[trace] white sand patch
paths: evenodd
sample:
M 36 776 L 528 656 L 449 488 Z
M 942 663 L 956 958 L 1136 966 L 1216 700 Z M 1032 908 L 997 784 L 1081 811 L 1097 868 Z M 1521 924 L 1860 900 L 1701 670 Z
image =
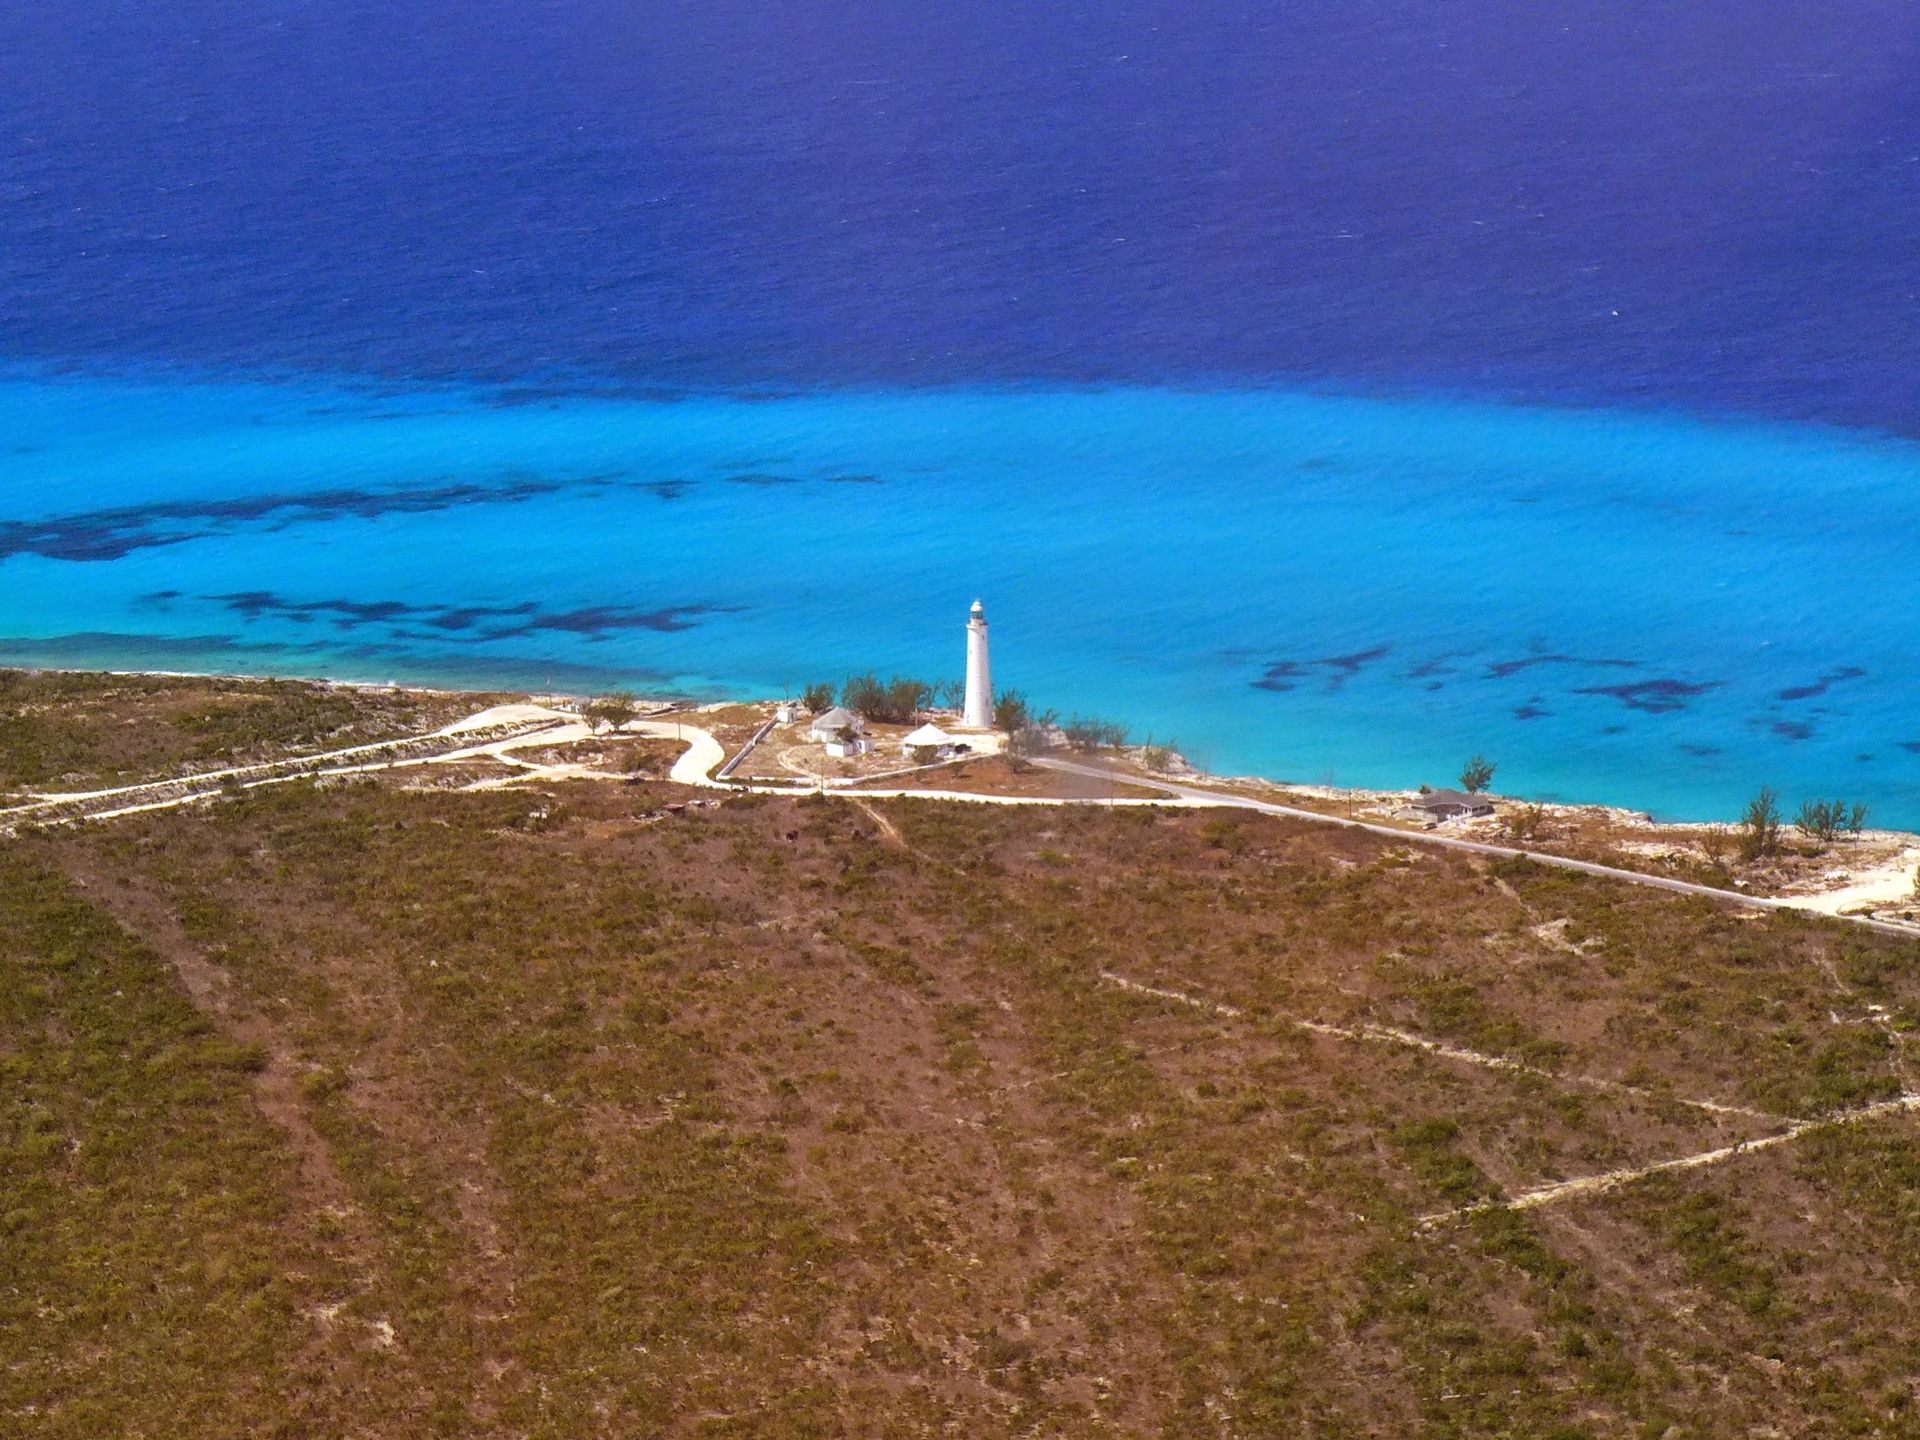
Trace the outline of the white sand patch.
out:
M 509 703 L 488 708 L 446 726 L 436 733 L 450 735 L 500 726 L 536 723 L 545 720 L 564 720 L 578 718 L 542 705 L 526 703 Z
M 1591 946 L 1591 941 L 1584 941 L 1577 944 L 1568 940 L 1566 932 L 1571 924 L 1571 919 L 1564 917 L 1530 927 L 1530 933 L 1550 948 L 1576 955 L 1585 955 Z
M 1621 840 L 1615 842 L 1615 848 L 1624 853 L 1652 859 L 1667 860 L 1691 858 L 1699 852 L 1689 853 L 1689 847 L 1678 846 L 1670 842 L 1652 841 Z
M 1838 916 L 1847 911 L 1899 904 L 1915 897 L 1916 866 L 1920 866 L 1920 847 L 1907 846 L 1885 859 L 1868 867 L 1840 869 L 1826 878 L 1833 887 L 1814 894 L 1792 897 L 1796 906 Z

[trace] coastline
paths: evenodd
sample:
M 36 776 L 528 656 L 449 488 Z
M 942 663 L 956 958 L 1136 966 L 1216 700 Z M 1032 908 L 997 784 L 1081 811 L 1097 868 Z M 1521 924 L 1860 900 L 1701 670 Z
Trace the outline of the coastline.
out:
M 1865 829 L 1830 846 L 1784 845 L 1782 855 L 1741 877 L 1727 870 L 1726 859 L 1735 842 L 1735 821 L 1661 821 L 1647 811 L 1598 803 L 1529 801 L 1526 797 L 1490 793 L 1491 817 L 1408 824 L 1407 808 L 1422 792 L 1417 788 L 1346 787 L 1251 774 L 1217 774 L 1194 767 L 1176 752 L 1157 770 L 1149 762 L 1150 745 L 1128 743 L 1097 758 L 1113 779 L 1114 794 L 1151 795 L 1137 784 L 1173 781 L 1229 797 L 1270 800 L 1337 820 L 1404 827 L 1410 838 L 1431 834 L 1541 853 L 1708 884 L 1727 893 L 1791 900 L 1799 907 L 1831 915 L 1888 918 L 1903 924 L 1920 923 L 1920 833 L 1894 829 Z M 498 709 L 526 707 L 572 711 L 596 692 L 564 690 L 543 691 L 236 672 L 0 665 L 20 673 L 224 684 L 304 685 L 365 695 L 414 693 L 444 700 L 463 698 Z M 637 700 L 642 707 L 677 707 L 689 715 L 736 711 L 726 731 L 725 756 L 765 718 L 769 723 L 779 701 L 661 695 Z M 857 779 L 832 781 L 845 796 L 879 795 Z M 792 775 L 736 778 L 745 786 L 792 784 Z M 979 753 L 991 758 L 1002 753 L 998 742 Z M 793 775 L 809 775 L 789 762 Z M 1783 832 L 1796 828 L 1783 818 Z
M 557 394 L 374 397 L 337 394 L 319 380 L 266 395 L 237 375 L 226 386 L 166 385 L 141 395 L 104 383 L 14 397 L 24 421 L 3 594 L 11 659 L 56 667 L 406 679 L 441 688 L 774 694 L 805 681 L 790 655 L 842 676 L 876 662 L 937 681 L 957 665 L 943 615 L 979 590 L 1003 619 L 1013 676 L 1043 676 L 1046 704 L 1171 730 L 1207 769 L 1378 787 L 1443 779 L 1483 749 L 1524 792 L 1706 820 L 1735 813 L 1762 780 L 1800 798 L 1874 792 L 1884 821 L 1920 831 L 1920 743 L 1904 706 L 1915 679 L 1900 617 L 1920 612 L 1920 587 L 1877 536 L 1907 535 L 1920 451 L 1886 439 L 1620 410 L 1581 415 L 1440 397 L 1354 398 L 1290 386 L 1191 393 L 1151 387 L 902 390 L 652 401 Z M 1887 602 L 1861 613 L 1794 557 L 1811 526 L 1833 537 L 1832 561 Z M 1183 535 L 1181 565 L 1151 561 L 1168 534 Z

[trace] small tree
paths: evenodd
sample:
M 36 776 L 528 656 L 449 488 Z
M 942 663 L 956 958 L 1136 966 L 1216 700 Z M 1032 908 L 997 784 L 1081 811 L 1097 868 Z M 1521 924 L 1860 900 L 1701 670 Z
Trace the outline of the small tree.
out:
M 1717 868 L 1724 867 L 1731 845 L 1731 837 L 1724 827 L 1716 825 L 1706 827 L 1701 833 L 1700 839 L 1701 850 L 1708 863 Z
M 1501 827 L 1508 838 L 1518 841 L 1532 838 L 1540 832 L 1548 817 L 1544 807 L 1536 804 L 1528 804 L 1509 812 L 1501 821 Z
M 956 710 L 963 708 L 965 696 L 965 686 L 963 681 L 950 678 L 939 682 L 931 687 L 931 705 L 937 709 Z
M 1003 690 L 995 699 L 993 710 L 993 722 L 995 728 L 1011 735 L 1025 727 L 1030 719 L 1028 704 L 1022 692 L 1015 690 Z
M 1006 753 L 1017 770 L 1025 770 L 1027 758 L 1044 754 L 1053 749 L 1058 736 L 1059 726 L 1057 713 L 1051 709 L 1037 714 L 1029 714 L 1021 724 L 1009 732 Z
M 1818 801 L 1807 801 L 1802 803 L 1795 822 L 1802 833 L 1825 843 L 1832 842 L 1844 817 L 1844 806 L 1838 802 Z
M 589 700 L 582 708 L 582 714 L 593 731 L 605 727 L 616 731 L 636 717 L 638 710 L 634 697 L 628 692 L 616 692 Z
M 877 719 L 885 707 L 885 688 L 874 674 L 869 673 L 849 677 L 839 686 L 840 702 L 849 710 L 870 719 Z
M 1076 750 L 1090 750 L 1115 747 L 1125 744 L 1126 730 L 1118 724 L 1091 717 L 1075 716 L 1065 722 L 1061 729 L 1069 745 Z
M 810 684 L 802 691 L 801 704 L 808 712 L 816 714 L 822 713 L 834 707 L 836 691 L 833 683 L 821 681 Z
M 1008 754 L 1018 761 L 1046 753 L 1053 748 L 1058 716 L 1050 710 L 1037 716 L 1028 716 L 1024 722 L 1009 732 Z
M 1740 823 L 1740 853 L 1743 860 L 1749 862 L 1777 853 L 1779 849 L 1781 820 L 1776 792 L 1770 787 L 1763 787 L 1747 804 Z
M 841 703 L 854 712 L 871 721 L 883 723 L 909 723 L 927 702 L 932 688 L 925 683 L 908 677 L 896 676 L 884 683 L 870 673 L 849 677 L 841 688 Z
M 1857 837 L 1864 828 L 1869 811 L 1868 805 L 1858 802 L 1850 803 L 1838 800 L 1803 802 L 1795 823 L 1800 830 L 1824 843 L 1832 843 L 1844 831 Z
M 933 687 L 924 682 L 908 677 L 895 676 L 889 682 L 887 688 L 887 700 L 890 717 L 897 723 L 910 723 L 931 701 Z
M 1486 790 L 1491 783 L 1497 767 L 1483 756 L 1475 753 L 1467 762 L 1460 776 L 1460 782 L 1463 789 L 1472 794 L 1477 794 Z

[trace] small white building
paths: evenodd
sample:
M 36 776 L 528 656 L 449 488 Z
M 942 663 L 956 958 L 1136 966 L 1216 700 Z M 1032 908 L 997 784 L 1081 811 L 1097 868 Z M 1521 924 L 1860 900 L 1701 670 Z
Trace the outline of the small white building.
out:
M 870 753 L 873 747 L 871 739 L 865 734 L 865 722 L 859 715 L 837 706 L 814 718 L 809 727 L 809 738 L 824 745 L 827 754 L 837 758 L 853 758 Z
M 812 741 L 825 742 L 841 738 L 844 734 L 864 734 L 865 722 L 861 717 L 843 707 L 836 706 L 812 718 L 807 735 Z
M 929 763 L 950 754 L 955 743 L 953 738 L 929 721 L 904 737 L 901 743 L 906 756 L 917 763 Z

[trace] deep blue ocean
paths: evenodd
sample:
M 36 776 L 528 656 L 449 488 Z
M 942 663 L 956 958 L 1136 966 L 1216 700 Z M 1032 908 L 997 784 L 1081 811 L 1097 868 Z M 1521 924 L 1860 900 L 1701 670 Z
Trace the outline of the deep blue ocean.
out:
M 1869 800 L 1880 822 L 1920 823 L 1920 10 L 1895 0 L 1538 6 L 1491 0 L 1252 4 L 614 3 L 0 3 L 0 662 L 223 670 L 512 685 L 768 694 L 854 670 L 955 675 L 968 602 L 987 601 L 998 679 L 1048 706 L 1120 718 L 1216 768 L 1346 784 L 1446 783 L 1473 750 L 1500 761 L 1499 789 L 1704 817 L 1731 814 L 1756 786 Z

